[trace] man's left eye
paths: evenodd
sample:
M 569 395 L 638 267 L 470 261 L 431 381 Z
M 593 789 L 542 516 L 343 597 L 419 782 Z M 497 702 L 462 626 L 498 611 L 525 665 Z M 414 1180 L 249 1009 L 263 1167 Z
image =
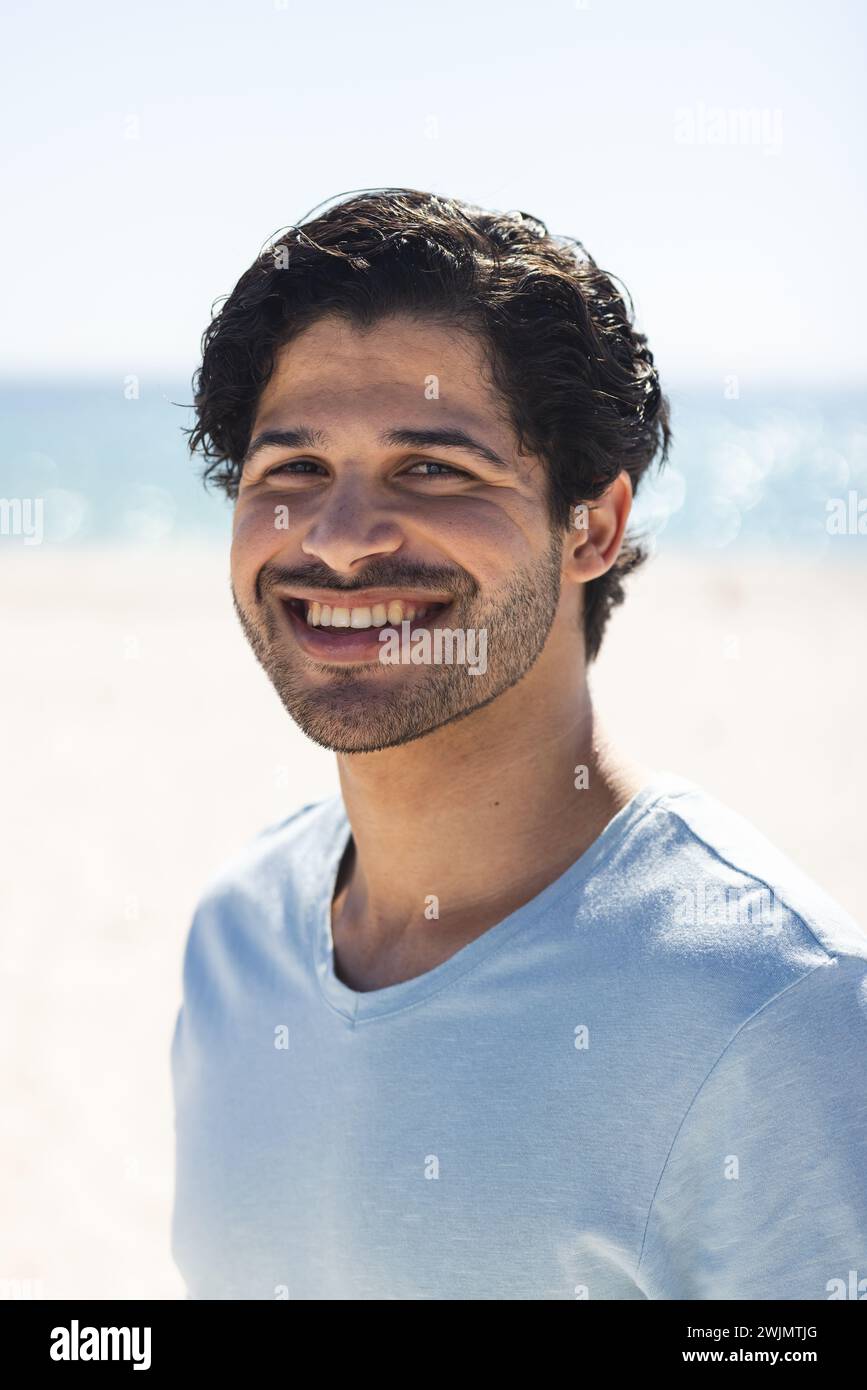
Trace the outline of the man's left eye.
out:
M 432 468 L 442 471 L 435 473 L 420 474 L 415 476 L 423 476 L 434 477 L 451 475 L 456 477 L 471 478 L 472 476 L 468 471 L 443 464 L 437 461 L 429 460 L 422 460 L 408 468 L 405 473 L 411 475 L 414 469 L 420 468 L 425 469 Z

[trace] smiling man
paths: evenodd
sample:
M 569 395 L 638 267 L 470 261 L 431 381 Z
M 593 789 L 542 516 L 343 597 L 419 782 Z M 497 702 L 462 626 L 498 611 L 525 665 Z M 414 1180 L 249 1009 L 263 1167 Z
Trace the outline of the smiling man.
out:
M 688 781 L 629 764 L 602 737 L 586 679 L 626 575 L 643 557 L 625 534 L 635 489 L 669 442 L 668 412 L 650 352 L 615 284 L 581 248 L 524 214 L 497 214 L 409 189 L 357 195 L 285 234 L 247 270 L 206 331 L 191 443 L 233 501 L 232 589 L 241 626 L 292 720 L 338 757 L 341 794 L 296 811 L 241 852 L 204 894 L 190 930 L 172 1055 L 177 1149 L 173 1250 L 192 1299 L 827 1299 L 867 1270 L 865 1039 L 867 939 L 838 907 L 744 821 Z

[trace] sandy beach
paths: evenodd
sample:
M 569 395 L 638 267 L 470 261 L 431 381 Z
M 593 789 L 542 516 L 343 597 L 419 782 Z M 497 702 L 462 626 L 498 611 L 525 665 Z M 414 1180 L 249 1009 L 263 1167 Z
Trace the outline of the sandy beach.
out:
M 48 1298 L 178 1298 L 185 1292 L 169 1250 L 174 1151 L 168 1050 L 180 998 L 182 952 L 192 910 L 205 883 L 227 855 L 267 824 L 338 787 L 332 755 L 307 742 L 291 724 L 241 636 L 231 605 L 226 554 L 206 548 L 85 551 L 7 547 L 0 556 L 7 634 L 2 650 L 5 721 L 2 815 L 4 1138 L 0 1155 L 0 1279 Z M 867 761 L 863 730 L 867 569 L 826 559 L 749 561 L 720 553 L 704 559 L 662 556 L 633 579 L 627 604 L 614 618 L 593 681 L 608 732 L 641 762 L 691 778 L 745 814 L 867 926 L 863 839 Z

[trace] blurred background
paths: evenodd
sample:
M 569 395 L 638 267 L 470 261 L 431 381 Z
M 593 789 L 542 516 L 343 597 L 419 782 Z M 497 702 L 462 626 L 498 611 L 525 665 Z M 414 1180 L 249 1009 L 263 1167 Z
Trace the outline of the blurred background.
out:
M 0 1154 L 0 1297 L 183 1297 L 169 1247 L 173 1152 L 169 1049 L 179 1001 L 182 949 L 197 896 L 226 856 L 265 825 L 338 788 L 332 756 L 298 734 L 247 649 L 232 612 L 228 581 L 229 504 L 204 490 L 183 441 L 201 333 L 212 309 L 275 232 L 322 202 L 357 188 L 406 185 L 540 216 L 554 232 L 574 236 L 630 289 L 672 403 L 675 440 L 670 465 L 640 490 L 635 519 L 656 552 L 613 621 L 593 681 L 608 730 L 637 758 L 695 780 L 743 812 L 867 925 L 863 840 L 867 762 L 863 738 L 867 525 L 867 413 L 864 398 L 864 10 L 853 0 L 772 0 L 697 6 L 680 0 L 555 0 L 309 7 L 292 0 L 195 0 L 27 5 L 7 0 L 0 89 L 7 214 L 0 227 L 3 333 L 0 355 L 0 578 L 3 600 L 2 897 L 2 1150 Z

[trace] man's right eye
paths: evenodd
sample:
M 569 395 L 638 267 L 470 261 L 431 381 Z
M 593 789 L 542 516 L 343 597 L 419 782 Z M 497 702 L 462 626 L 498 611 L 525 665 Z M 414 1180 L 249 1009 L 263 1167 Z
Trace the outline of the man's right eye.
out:
M 263 477 L 282 475 L 293 475 L 299 469 L 298 475 L 311 470 L 321 468 L 320 464 L 312 460 L 300 459 L 302 460 L 291 460 L 275 466 L 267 470 Z

